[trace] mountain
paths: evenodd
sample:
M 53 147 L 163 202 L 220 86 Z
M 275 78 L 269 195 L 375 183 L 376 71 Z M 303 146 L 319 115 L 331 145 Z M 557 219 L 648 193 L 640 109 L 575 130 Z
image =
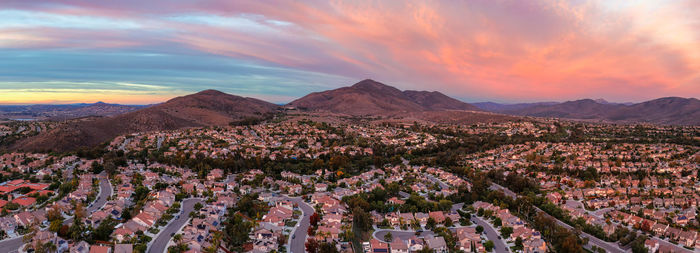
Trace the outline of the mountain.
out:
M 479 110 L 476 107 L 449 97 L 439 92 L 415 91 L 402 91 L 396 88 L 375 81 L 370 79 L 366 79 L 351 86 L 320 92 L 314 92 L 292 102 L 288 105 L 304 109 L 315 111 L 323 111 L 353 115 L 394 115 L 402 113 L 429 111 L 452 110 Z
M 0 105 L 0 118 L 23 118 L 42 119 L 63 120 L 83 117 L 96 116 L 112 116 L 141 109 L 147 107 L 142 105 L 131 105 L 109 104 L 101 102 L 91 104 L 82 103 L 78 104 L 43 105 Z
M 513 115 L 562 118 L 590 120 L 626 123 L 647 123 L 677 125 L 700 125 L 700 100 L 693 98 L 667 97 L 634 104 L 629 104 L 611 103 L 589 99 L 585 99 L 560 103 L 549 103 L 519 104 L 518 106 L 480 103 L 475 104 L 485 110 Z
M 32 151 L 68 151 L 83 147 L 89 147 L 97 145 L 120 135 L 137 132 L 171 130 L 189 127 L 214 126 L 226 125 L 235 120 L 250 117 L 261 117 L 278 109 L 277 105 L 256 99 L 236 96 L 213 90 L 207 90 L 195 94 L 174 98 L 164 103 L 139 110 L 111 117 L 100 118 L 90 121 L 72 122 L 41 134 L 21 141 L 14 145 L 13 149 Z
M 418 104 L 428 109 L 437 111 L 442 110 L 462 110 L 479 111 L 480 109 L 475 106 L 458 100 L 445 95 L 439 92 L 435 91 L 430 92 L 426 91 L 419 91 L 407 90 L 402 92 L 413 101 Z
M 670 97 L 666 97 L 635 104 L 628 105 L 624 105 L 619 109 L 610 113 L 607 119 L 611 120 L 644 122 L 675 125 L 700 125 L 700 100 L 693 98 Z
M 558 104 L 558 102 L 545 102 L 527 103 L 505 104 L 498 103 L 492 102 L 480 102 L 471 104 L 475 106 L 482 110 L 494 112 L 498 112 L 516 110 L 527 108 L 535 106 L 546 105 L 551 105 Z

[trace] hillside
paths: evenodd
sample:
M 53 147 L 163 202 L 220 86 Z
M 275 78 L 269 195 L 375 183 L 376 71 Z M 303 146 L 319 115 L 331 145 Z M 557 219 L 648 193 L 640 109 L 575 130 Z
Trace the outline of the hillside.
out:
M 370 79 L 366 79 L 355 84 L 349 87 L 344 87 L 332 90 L 312 93 L 290 103 L 289 105 L 308 110 L 317 111 L 325 111 L 359 116 L 364 115 L 395 115 L 405 113 L 429 111 L 454 110 L 479 110 L 476 107 L 449 97 L 439 92 L 415 91 L 402 91 L 396 88 L 375 81 Z
M 120 135 L 137 132 L 168 130 L 191 127 L 221 125 L 225 125 L 237 119 L 248 117 L 260 117 L 264 114 L 274 112 L 279 106 L 261 100 L 236 96 L 212 90 L 208 90 L 198 93 L 172 99 L 162 104 L 112 117 L 101 118 L 90 121 L 74 122 L 19 142 L 14 145 L 13 149 L 32 151 L 69 151 L 81 147 L 87 147 L 97 145 Z
M 599 100 L 586 99 L 559 103 L 538 103 L 528 104 L 506 105 L 491 103 L 479 103 L 478 105 L 482 108 L 490 111 L 514 115 L 591 120 L 624 123 L 647 123 L 677 125 L 700 125 L 700 100 L 693 98 L 667 97 L 634 104 L 625 104 L 611 103 Z
M 147 107 L 142 105 L 129 105 L 111 104 L 100 102 L 90 104 L 69 104 L 47 105 L 37 104 L 39 105 L 0 105 L 0 118 L 44 119 L 60 120 L 64 120 L 76 118 L 95 116 L 112 116 L 133 111 Z

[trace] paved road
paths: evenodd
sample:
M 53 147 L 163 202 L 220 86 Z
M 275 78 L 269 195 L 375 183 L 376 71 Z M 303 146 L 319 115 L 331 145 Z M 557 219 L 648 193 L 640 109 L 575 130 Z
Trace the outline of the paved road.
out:
M 415 231 L 406 231 L 387 229 L 378 229 L 373 233 L 373 237 L 378 240 L 383 241 L 384 241 L 384 236 L 390 232 L 391 232 L 393 238 L 399 238 L 402 240 L 406 241 L 410 239 L 411 237 L 415 236 Z M 421 238 L 427 236 L 434 236 L 433 232 L 429 230 L 425 231 L 422 231 L 417 237 Z
M 0 241 L 0 252 L 6 252 L 11 253 L 18 252 L 18 249 L 23 245 L 22 238 L 23 237 L 18 237 L 16 238 Z
M 288 251 L 294 253 L 305 253 L 305 245 L 308 227 L 310 226 L 310 217 L 315 211 L 313 207 L 303 201 L 303 199 L 299 197 L 293 198 L 288 197 L 287 199 L 297 204 L 302 211 L 303 215 L 302 219 L 298 222 L 289 239 L 289 246 Z
M 497 184 L 494 183 L 493 182 L 489 188 L 491 190 L 499 190 L 503 192 L 504 192 L 505 195 L 510 197 L 513 198 L 517 198 L 517 194 L 506 188 Z
M 100 193 L 97 199 L 93 202 L 92 207 L 87 208 L 88 213 L 90 214 L 98 210 L 103 207 L 106 203 L 107 199 L 112 193 L 112 187 L 104 172 L 99 175 L 100 179 Z M 0 252 L 7 252 L 9 253 L 18 252 L 18 250 L 23 244 L 21 235 L 20 237 L 0 241 Z M 73 218 L 69 218 L 64 221 L 64 224 L 68 224 L 72 223 Z
M 463 208 L 464 204 L 465 203 L 456 203 L 455 205 L 454 203 L 450 210 L 452 212 L 457 212 L 457 210 L 459 210 Z M 459 221 L 455 221 L 453 222 L 457 222 Z
M 181 229 L 183 225 L 188 222 L 190 218 L 189 215 L 190 212 L 194 211 L 194 204 L 204 201 L 200 198 L 190 198 L 182 201 L 180 214 L 165 227 L 155 239 L 148 250 L 149 253 L 161 253 L 166 252 L 168 243 L 172 237 L 172 234 L 176 233 Z
M 621 249 L 617 244 L 613 243 L 607 242 L 596 237 L 583 232 L 581 232 L 579 236 L 583 238 L 589 238 L 589 242 L 586 246 L 589 248 L 593 245 L 604 249 L 608 252 L 616 253 L 631 252 Z M 494 183 L 492 183 L 490 189 L 500 190 L 504 192 L 506 195 L 514 198 L 518 195 L 504 187 Z M 536 211 L 554 219 L 559 225 L 564 227 L 572 231 L 574 228 L 560 220 L 557 219 L 538 208 L 534 207 Z
M 497 253 L 505 253 L 509 252 L 509 251 L 503 240 L 498 238 L 499 234 L 494 228 L 485 221 L 479 217 L 475 216 L 472 216 L 471 221 L 474 223 L 483 227 L 487 237 L 489 241 L 490 240 L 494 242 L 495 248 L 494 246 L 494 251 Z
M 441 180 L 437 178 L 432 175 L 425 173 L 427 174 L 423 174 L 431 180 L 436 183 L 438 183 L 442 190 L 443 189 L 448 189 L 451 187 L 445 183 Z
M 100 187 L 99 195 L 96 198 L 86 209 L 88 215 L 89 215 L 101 209 L 105 205 L 109 198 L 113 193 L 113 188 L 105 171 L 97 175 L 100 181 L 99 185 Z M 63 224 L 68 225 L 72 224 L 74 218 L 72 217 L 64 220 Z
M 105 172 L 101 172 L 98 176 L 100 180 L 100 192 L 96 199 L 91 206 L 87 208 L 88 213 L 92 213 L 101 209 L 105 205 L 109 198 L 113 193 L 113 188 Z

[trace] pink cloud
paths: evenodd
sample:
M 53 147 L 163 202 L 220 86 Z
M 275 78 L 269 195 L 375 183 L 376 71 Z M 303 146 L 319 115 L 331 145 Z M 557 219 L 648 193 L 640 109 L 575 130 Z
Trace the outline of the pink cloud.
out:
M 38 28 L 25 31 L 14 30 L 10 33 L 34 38 L 33 47 L 129 47 L 168 43 L 200 52 L 247 59 L 288 67 L 361 79 L 371 77 L 407 88 L 441 90 L 464 98 L 492 98 L 519 100 L 562 100 L 586 97 L 604 97 L 614 100 L 639 100 L 672 95 L 700 97 L 700 33 L 697 9 L 687 10 L 698 3 L 693 0 L 664 4 L 663 16 L 649 17 L 640 3 L 621 8 L 612 8 L 602 1 L 576 2 L 539 0 L 530 1 L 479 0 L 455 2 L 433 1 L 400 2 L 386 1 L 148 1 L 90 2 L 65 0 L 49 4 L 34 4 L 23 1 L 9 1 L 8 8 L 72 15 L 87 15 L 127 19 L 143 23 L 145 27 L 137 31 L 89 31 L 74 29 Z M 168 18 L 179 15 L 207 15 L 221 17 L 247 17 L 265 27 L 265 31 L 251 31 L 232 26 L 191 23 Z M 290 24 L 281 26 L 265 22 L 280 21 Z M 673 34 L 663 34 L 671 26 Z M 641 22 L 645 18 L 652 21 Z

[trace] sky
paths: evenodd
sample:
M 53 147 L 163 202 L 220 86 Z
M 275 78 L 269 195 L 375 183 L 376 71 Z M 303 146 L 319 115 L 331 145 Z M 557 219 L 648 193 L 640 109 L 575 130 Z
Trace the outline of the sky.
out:
M 370 78 L 401 89 L 436 90 L 467 102 L 491 101 L 505 102 L 563 101 L 590 98 L 619 102 L 638 102 L 666 96 L 700 97 L 700 0 L 546 0 L 364 1 L 310 0 L 306 1 L 152 0 L 89 1 L 67 0 L 44 1 L 0 0 L 0 104 L 103 102 L 131 104 L 150 104 L 207 89 L 215 89 L 237 95 L 254 97 L 277 103 L 286 103 L 309 93 L 351 85 L 363 79 Z

